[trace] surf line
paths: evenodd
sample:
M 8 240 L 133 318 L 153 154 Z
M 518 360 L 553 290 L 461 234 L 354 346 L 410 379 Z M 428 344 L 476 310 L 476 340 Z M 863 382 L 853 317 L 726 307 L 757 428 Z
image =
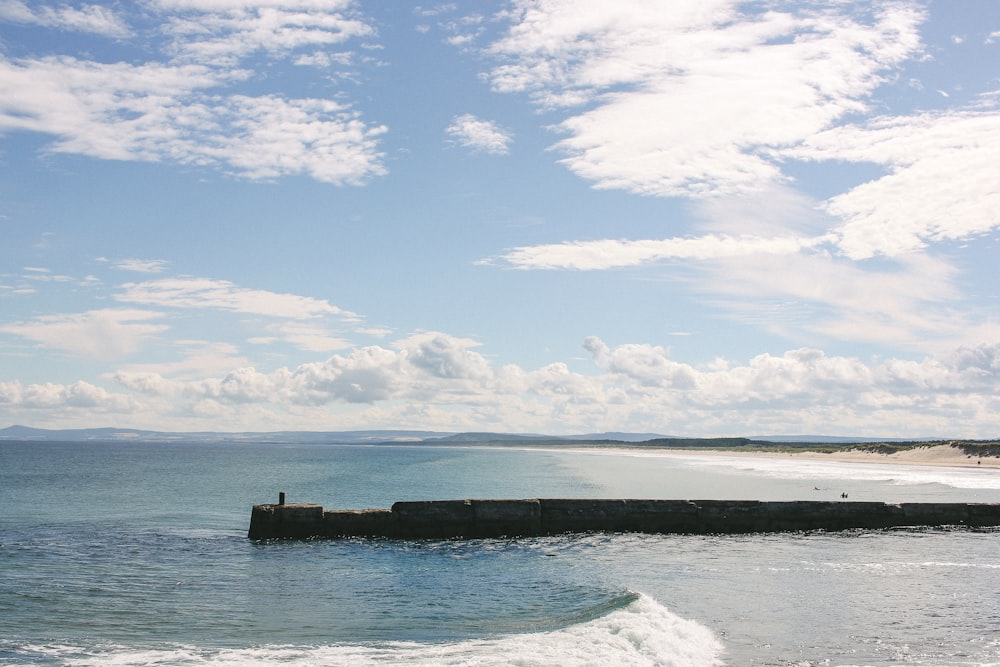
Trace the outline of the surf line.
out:
M 398 539 L 493 538 L 595 532 L 622 532 L 703 534 L 731 534 L 809 531 L 834 531 L 926 526 L 931 527 L 951 526 L 980 527 L 1000 526 L 1000 503 L 898 503 L 836 501 L 668 500 L 616 499 L 484 499 L 405 501 L 395 502 L 390 509 L 326 510 L 320 504 L 286 503 L 283 491 L 277 504 L 253 505 L 248 536 L 251 540 L 368 537 Z

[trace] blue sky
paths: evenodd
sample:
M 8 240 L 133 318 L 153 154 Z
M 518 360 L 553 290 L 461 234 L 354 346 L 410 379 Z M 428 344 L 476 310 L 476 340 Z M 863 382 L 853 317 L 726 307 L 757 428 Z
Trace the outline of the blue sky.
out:
M 1000 5 L 993 0 L 941 2 L 524 1 L 426 4 L 308 0 L 150 0 L 100 3 L 0 0 L 0 423 L 56 428 L 107 426 L 169 430 L 338 430 L 373 428 L 569 433 L 627 431 L 684 435 L 805 434 L 997 438 L 1000 427 Z

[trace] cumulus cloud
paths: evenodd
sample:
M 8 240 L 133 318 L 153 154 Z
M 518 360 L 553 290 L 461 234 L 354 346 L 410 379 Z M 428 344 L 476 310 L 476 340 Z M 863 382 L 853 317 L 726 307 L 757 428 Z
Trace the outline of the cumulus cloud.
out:
M 763 353 L 741 362 L 719 359 L 701 366 L 674 359 L 668 348 L 644 343 L 612 346 L 593 336 L 582 341 L 593 362 L 592 372 L 581 373 L 558 361 L 534 370 L 493 364 L 475 350 L 476 342 L 437 332 L 423 332 L 398 340 L 391 348 L 378 346 L 361 348 L 317 362 L 266 372 L 251 366 L 237 366 L 216 377 L 173 379 L 154 373 L 117 373 L 112 379 L 131 400 L 167 400 L 175 414 L 206 415 L 223 418 L 253 410 L 273 416 L 276 410 L 311 422 L 339 406 L 354 405 L 351 419 L 370 419 L 373 415 L 409 427 L 468 429 L 487 426 L 558 433 L 593 431 L 616 427 L 684 434 L 745 434 L 760 429 L 799 432 L 803 428 L 837 433 L 884 435 L 887 430 L 916 436 L 961 430 L 961 423 L 977 424 L 963 435 L 981 437 L 999 425 L 1000 347 L 995 342 L 964 346 L 945 354 L 917 359 L 870 359 L 831 355 L 814 348 L 795 348 L 780 354 Z M 20 401 L 18 386 L 0 385 L 5 402 Z M 967 421 L 956 421 L 957 414 L 965 414 Z
M 316 362 L 266 371 L 224 351 L 198 348 L 200 354 L 212 354 L 230 366 L 214 375 L 194 367 L 131 367 L 106 376 L 115 392 L 85 382 L 33 384 L 0 380 L 0 414 L 21 416 L 60 407 L 139 415 L 152 427 L 167 415 L 199 429 L 227 424 L 244 429 L 302 428 L 303 424 L 323 425 L 336 413 L 352 427 L 370 426 L 372 418 L 389 427 L 464 430 L 482 428 L 560 433 L 627 429 L 693 435 L 816 431 L 836 434 L 989 437 L 1000 425 L 1000 343 L 979 342 L 921 358 L 872 358 L 832 355 L 816 348 L 800 347 L 776 354 L 762 353 L 744 360 L 716 359 L 703 365 L 686 362 L 661 345 L 631 343 L 612 346 L 594 336 L 582 342 L 593 364 L 581 371 L 557 361 L 535 369 L 491 363 L 477 348 L 478 342 L 438 332 L 422 332 L 401 338 L 389 346 L 358 347 Z
M 448 134 L 456 144 L 474 151 L 500 155 L 508 154 L 512 137 L 510 133 L 502 129 L 494 122 L 481 119 L 471 114 L 456 116 L 446 130 Z
M 17 381 L 0 382 L 0 405 L 14 406 L 21 408 L 45 410 L 60 409 L 79 409 L 102 412 L 127 412 L 136 409 L 139 404 L 128 396 L 112 393 L 98 386 L 82 381 L 66 384 L 49 383 L 23 385 Z

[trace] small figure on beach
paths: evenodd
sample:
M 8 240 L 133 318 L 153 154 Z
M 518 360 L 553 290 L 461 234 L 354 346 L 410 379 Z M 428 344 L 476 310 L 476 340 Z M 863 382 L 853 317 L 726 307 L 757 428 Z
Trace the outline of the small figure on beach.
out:
M 849 497 L 848 496 L 847 492 L 843 492 L 842 491 L 841 498 L 845 499 Z

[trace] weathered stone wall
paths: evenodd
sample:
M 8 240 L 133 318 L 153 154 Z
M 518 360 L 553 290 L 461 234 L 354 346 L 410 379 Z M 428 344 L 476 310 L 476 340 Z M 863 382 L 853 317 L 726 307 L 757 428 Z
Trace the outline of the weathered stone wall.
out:
M 559 499 L 469 500 L 396 502 L 390 509 L 324 511 L 320 505 L 302 504 L 257 505 L 253 508 L 249 533 L 251 539 L 327 537 L 373 537 L 427 539 L 521 536 L 584 532 L 625 532 L 723 534 L 817 530 L 875 529 L 892 527 L 961 525 L 976 527 L 1000 525 L 1000 504 L 928 503 L 904 503 L 796 501 L 776 502 L 716 500 Z

